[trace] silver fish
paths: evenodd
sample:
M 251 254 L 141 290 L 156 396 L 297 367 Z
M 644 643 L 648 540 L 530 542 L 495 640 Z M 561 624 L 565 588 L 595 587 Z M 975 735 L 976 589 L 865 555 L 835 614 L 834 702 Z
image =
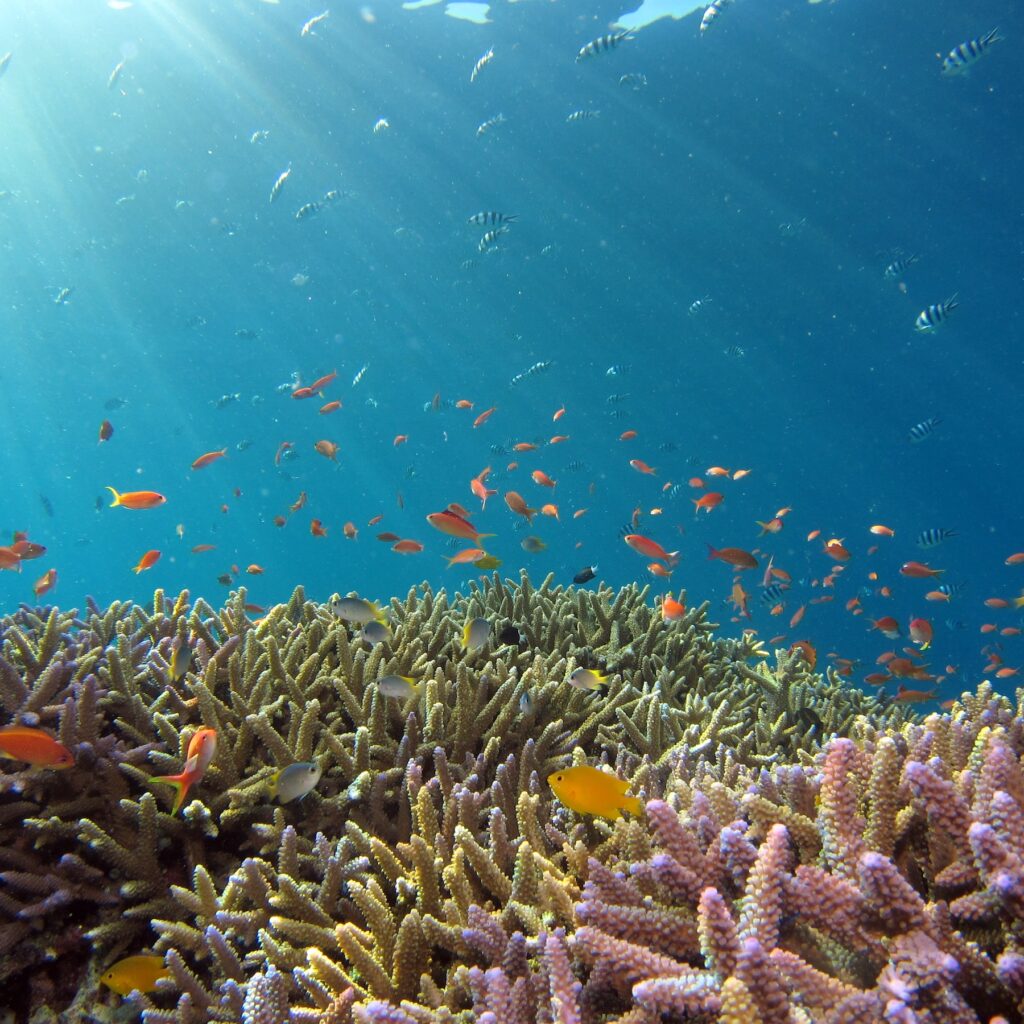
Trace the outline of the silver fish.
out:
M 566 119 L 566 123 L 573 123 L 597 118 L 601 115 L 599 110 L 580 109 L 569 114 Z
M 518 215 L 508 215 L 498 211 L 481 211 L 469 217 L 467 223 L 479 225 L 497 225 L 506 224 L 514 222 L 518 219 Z
M 411 677 L 391 674 L 382 677 L 377 680 L 378 689 L 384 696 L 399 699 L 408 699 L 416 694 L 418 685 Z
M 700 23 L 700 33 L 702 37 L 725 8 L 732 0 L 713 0 L 705 10 Z
M 609 51 L 615 48 L 622 42 L 633 38 L 632 31 L 624 30 L 599 37 L 583 45 L 579 50 L 576 57 L 577 62 Z
M 493 245 L 497 242 L 501 235 L 508 233 L 508 228 L 505 226 L 501 226 L 485 233 L 481 238 L 478 244 L 478 251 L 482 253 L 489 251 Z
M 352 382 L 353 387 L 357 386 L 363 379 L 368 369 L 368 364 L 364 364 L 354 376 Z
M 942 63 L 942 74 L 947 76 L 966 75 L 970 69 L 986 52 L 990 46 L 997 42 L 1004 41 L 997 27 L 979 38 L 969 40 L 957 46 L 947 54 Z
M 108 89 L 113 89 L 120 78 L 122 73 L 126 66 L 127 61 L 123 59 L 114 67 L 109 76 L 107 85 Z
M 335 594 L 331 599 L 329 605 L 331 613 L 337 617 L 361 626 L 374 621 L 382 621 L 384 613 L 375 602 L 370 602 L 357 597 L 341 597 Z
M 320 780 L 322 773 L 321 767 L 316 762 L 301 762 L 290 765 L 271 776 L 269 783 L 271 799 L 276 799 L 283 804 L 305 796 L 314 789 Z
M 486 65 L 492 61 L 494 57 L 494 50 L 492 46 L 476 63 L 471 73 L 470 82 L 473 83 Z
M 306 37 L 313 33 L 316 26 L 326 20 L 329 16 L 329 10 L 326 10 L 320 14 L 309 19 L 302 27 L 300 33 L 300 37 Z
M 281 173 L 275 181 L 269 196 L 269 202 L 274 203 L 280 194 L 283 187 L 291 172 L 291 166 Z
M 477 128 L 476 133 L 477 138 L 482 137 L 496 127 L 503 124 L 507 121 L 506 117 L 501 113 L 482 122 Z

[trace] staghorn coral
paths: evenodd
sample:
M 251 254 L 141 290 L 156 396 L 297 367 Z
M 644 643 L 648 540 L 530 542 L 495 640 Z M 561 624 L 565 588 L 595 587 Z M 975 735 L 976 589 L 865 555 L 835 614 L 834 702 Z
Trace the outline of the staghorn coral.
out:
M 165 953 L 172 980 L 136 1002 L 149 1024 L 242 1019 L 306 1021 L 398 1020 L 595 1021 L 617 1015 L 639 1023 L 679 1006 L 741 1020 L 753 1002 L 765 1022 L 783 1018 L 778 981 L 876 1005 L 884 981 L 894 993 L 933 952 L 920 944 L 890 949 L 892 934 L 927 935 L 940 952 L 929 977 L 944 978 L 953 947 L 984 928 L 991 943 L 970 968 L 978 983 L 995 984 L 1007 1014 L 1024 975 L 1016 944 L 1016 777 L 1004 758 L 985 775 L 988 813 L 973 817 L 977 793 L 967 795 L 969 836 L 944 847 L 925 794 L 935 780 L 961 785 L 928 759 L 943 757 L 961 775 L 977 752 L 982 718 L 999 730 L 1006 751 L 1019 751 L 1019 714 L 989 695 L 926 728 L 782 652 L 771 671 L 755 641 L 715 638 L 705 604 L 667 625 L 647 603 L 647 588 L 591 592 L 530 583 L 525 574 L 518 586 L 495 578 L 451 599 L 424 586 L 391 603 L 394 642 L 369 650 L 323 607 L 297 593 L 256 622 L 248 619 L 241 590 L 222 610 L 157 593 L 151 609 L 122 604 L 84 614 L 24 609 L 4 620 L 0 697 L 7 718 L 54 728 L 77 757 L 70 772 L 4 775 L 0 822 L 0 941 L 19 954 L 2 960 L 1 975 L 36 972 L 59 954 L 63 987 L 48 996 L 55 1005 L 119 956 L 148 946 Z M 557 804 L 542 780 L 567 761 L 606 760 L 649 800 L 648 821 L 586 822 Z M 169 816 L 170 795 L 150 777 L 181 771 L 189 738 L 200 725 L 218 729 L 217 756 L 178 817 Z M 278 768 L 317 760 L 324 777 L 300 805 L 272 805 L 266 782 Z M 463 655 L 455 640 L 467 615 L 518 628 L 522 642 Z M 831 731 L 854 737 L 847 771 L 857 792 L 828 788 L 818 744 Z M 791 921 L 799 884 L 845 909 L 831 931 Z M 422 679 L 419 694 L 404 703 L 383 697 L 373 682 L 390 671 Z M 579 664 L 613 673 L 608 691 L 596 697 L 565 685 Z M 167 665 L 176 640 L 194 650 L 192 672 L 175 684 Z M 938 893 L 982 900 L 946 914 L 916 906 Z M 912 753 L 931 774 L 912 784 L 893 785 Z M 852 961 L 870 938 L 868 964 Z M 968 873 L 978 848 L 986 865 Z M 873 852 L 896 870 L 863 860 Z

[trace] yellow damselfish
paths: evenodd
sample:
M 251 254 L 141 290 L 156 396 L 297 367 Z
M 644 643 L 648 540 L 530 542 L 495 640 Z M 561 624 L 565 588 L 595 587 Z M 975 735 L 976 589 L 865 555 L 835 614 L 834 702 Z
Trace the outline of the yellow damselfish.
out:
M 100 981 L 118 994 L 124 996 L 137 989 L 142 992 L 151 992 L 156 990 L 156 982 L 161 979 L 170 977 L 162 956 L 148 955 L 134 955 L 121 960 L 110 967 L 101 977 Z
M 586 765 L 573 767 L 552 773 L 547 780 L 557 798 L 566 806 L 575 812 L 615 819 L 621 816 L 623 809 L 637 815 L 642 811 L 641 799 L 624 795 L 630 784 L 609 773 Z

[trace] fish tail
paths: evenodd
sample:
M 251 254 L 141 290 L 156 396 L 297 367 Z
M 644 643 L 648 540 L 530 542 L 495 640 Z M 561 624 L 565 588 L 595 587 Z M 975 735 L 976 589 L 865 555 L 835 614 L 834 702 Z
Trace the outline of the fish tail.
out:
M 671 568 L 673 568 L 678 565 L 680 558 L 680 553 L 678 550 L 673 552 L 668 552 L 666 561 Z
M 479 542 L 480 541 L 485 538 L 492 537 L 496 536 L 496 534 L 490 533 L 481 533 L 476 536 L 475 540 Z M 494 492 L 490 492 L 491 494 L 496 493 Z
M 708 558 L 709 560 L 717 558 L 719 553 L 711 544 L 707 544 L 708 550 Z
M 175 789 L 176 793 L 172 807 L 171 814 L 175 816 L 182 805 L 193 780 L 187 772 L 179 775 L 151 777 L 150 781 L 169 785 Z
M 121 504 L 121 497 L 117 491 L 112 487 L 108 485 L 106 489 L 110 491 L 114 499 L 111 503 L 110 507 L 116 507 Z
M 622 800 L 622 807 L 631 813 L 639 815 L 643 812 L 643 804 L 640 798 L 632 797 L 624 797 Z

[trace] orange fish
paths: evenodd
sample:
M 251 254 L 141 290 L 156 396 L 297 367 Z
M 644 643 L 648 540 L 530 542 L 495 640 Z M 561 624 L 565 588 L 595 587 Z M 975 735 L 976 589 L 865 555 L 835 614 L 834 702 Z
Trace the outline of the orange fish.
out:
M 732 477 L 733 481 L 739 480 L 750 474 L 752 471 L 748 469 L 740 469 L 733 472 Z
M 748 604 L 749 596 L 743 588 L 741 583 L 737 580 L 733 585 L 730 594 L 729 601 L 734 607 L 737 613 L 745 616 L 749 618 Z
M 1009 603 L 1007 600 L 1000 598 L 989 598 L 984 601 L 985 605 L 992 608 L 1005 608 L 1009 607 Z
M 547 516 L 555 518 L 557 522 L 559 519 L 559 511 L 557 505 L 550 503 L 548 503 L 541 506 L 541 514 Z
M 192 470 L 198 470 L 227 455 L 227 448 L 217 450 L 205 453 L 194 460 L 191 465 Z
M 137 491 L 120 493 L 108 485 L 106 489 L 110 491 L 113 497 L 110 507 L 123 507 L 134 510 L 150 509 L 166 503 L 166 497 L 154 491 Z
M 109 420 L 103 420 L 100 425 L 98 435 L 98 443 L 102 443 L 108 441 L 113 435 L 114 430 L 113 426 Z
M 588 511 L 586 507 L 581 509 L 578 509 L 573 512 L 573 519 L 579 519 Z
M 724 499 L 724 495 L 718 492 L 708 491 L 700 499 L 691 499 L 695 506 L 695 513 L 699 514 L 699 510 L 703 509 L 710 513 L 710 511 L 722 503 Z
M 629 429 L 621 433 L 619 437 L 619 441 L 626 441 L 634 439 L 638 436 L 636 430 Z
M 729 547 L 717 550 L 709 544 L 707 546 L 709 551 L 708 558 L 721 560 L 741 570 L 745 569 L 756 568 L 759 564 L 756 558 L 750 553 L 738 548 Z
M 705 475 L 712 476 L 728 477 L 730 475 L 730 471 L 724 467 L 714 466 L 706 470 Z
M 931 644 L 933 637 L 933 632 L 931 624 L 926 620 L 922 618 L 916 618 L 911 620 L 908 627 L 908 632 L 912 641 L 919 646 L 921 650 L 926 650 Z
M 893 616 L 887 616 L 876 620 L 870 620 L 872 628 L 877 630 L 888 638 L 893 639 L 898 638 L 901 634 L 899 623 Z
M 74 766 L 74 757 L 70 750 L 42 730 L 18 725 L 10 725 L 0 729 L 0 755 L 38 767 L 43 767 L 59 770 Z
M 821 529 L 816 529 L 809 532 L 806 538 L 808 542 L 815 540 L 821 533 Z
M 275 515 L 272 521 L 275 526 L 281 528 L 285 526 L 287 521 L 283 515 Z
M 823 550 L 827 555 L 837 561 L 847 561 L 851 556 L 849 550 L 845 548 L 841 541 L 836 539 L 831 539 L 824 545 Z
M 676 621 L 684 617 L 686 613 L 686 609 L 685 604 L 673 598 L 670 594 L 666 594 L 663 598 L 661 604 L 661 612 L 663 621 Z
M 782 519 L 776 517 L 766 522 L 760 521 L 754 521 L 761 529 L 759 536 L 763 536 L 770 533 L 772 534 L 780 532 L 783 528 L 783 523 Z
M 661 545 L 649 538 L 639 534 L 626 534 L 623 539 L 626 544 L 643 556 L 661 561 L 674 568 L 679 560 L 679 551 L 668 552 Z
M 318 518 L 311 519 L 310 528 L 311 534 L 315 537 L 327 537 L 328 533 L 326 529 Z
M 491 468 L 489 465 L 476 477 L 470 481 L 470 488 L 472 493 L 481 500 L 481 511 L 486 508 L 487 499 L 497 493 L 497 490 L 487 488 L 485 483 L 487 476 L 491 473 Z
M 317 440 L 314 445 L 315 450 L 324 457 L 337 462 L 337 454 L 339 450 L 339 445 L 333 441 L 327 440 Z
M 496 407 L 492 407 L 479 414 L 474 420 L 472 425 L 474 429 L 479 427 L 489 419 L 496 410 Z
M 817 657 L 816 650 L 808 641 L 794 641 L 790 646 L 790 652 L 798 650 L 800 651 L 812 672 L 816 665 Z
M 570 435 L 554 435 L 549 439 L 549 444 L 552 445 L 563 443 L 570 439 Z
M 458 409 L 467 409 L 471 410 L 473 407 L 473 403 L 465 399 L 461 399 L 455 402 L 455 407 Z
M 53 589 L 57 582 L 57 569 L 51 568 L 33 583 L 33 591 L 36 597 L 40 597 Z
M 1001 667 L 995 672 L 996 678 L 1005 678 L 1019 674 L 1019 668 Z
M 447 509 L 440 512 L 431 513 L 426 516 L 427 522 L 436 529 L 448 535 L 477 542 L 486 537 L 494 536 L 494 534 L 480 534 L 467 518 Z
M 367 526 L 371 527 L 376 525 L 383 520 L 384 517 L 383 514 L 378 514 L 373 517 L 367 522 Z
M 481 548 L 468 548 L 458 552 L 453 556 L 447 559 L 448 567 L 460 564 L 474 563 L 487 555 L 487 552 Z
M 283 457 L 284 453 L 293 447 L 293 443 L 289 441 L 282 441 L 279 445 L 274 458 L 274 462 L 275 466 L 279 466 Z
M 951 594 L 937 590 L 930 591 L 925 594 L 925 599 L 929 601 L 934 601 L 949 602 L 951 599 Z
M 337 372 L 335 371 L 317 379 L 309 386 L 311 391 L 318 392 L 335 380 L 337 376 Z
M 392 532 L 383 532 L 376 535 L 377 541 L 393 543 L 401 539 L 400 536 Z
M 902 565 L 899 571 L 901 575 L 913 578 L 921 578 L 934 577 L 942 574 L 946 570 L 941 570 L 931 569 L 927 564 L 914 561 L 910 561 Z
M 307 492 L 301 491 L 295 502 L 289 506 L 291 512 L 294 513 L 302 509 L 305 505 L 308 497 Z
M 141 557 L 138 563 L 132 570 L 137 574 L 149 569 L 160 559 L 162 553 L 158 550 L 147 550 Z
M 324 404 L 319 410 L 319 415 L 327 415 L 342 408 L 342 402 L 339 400 L 333 400 Z
M 358 534 L 358 530 L 353 522 L 347 521 L 343 526 L 343 534 L 348 539 L 356 539 Z
M 535 483 L 541 486 L 552 488 L 556 487 L 557 481 L 552 480 L 548 475 L 541 470 L 540 469 L 532 471 L 531 476 Z
M 29 541 L 23 533 L 15 533 L 15 542 L 11 544 L 9 549 L 23 561 L 32 560 L 40 557 L 46 553 L 46 547 L 42 545 Z
M 1019 552 L 1012 555 L 1005 559 L 1005 564 L 1009 566 L 1015 566 L 1024 563 L 1024 552 Z
M 552 417 L 553 421 L 558 421 L 561 417 L 565 415 L 566 411 L 565 407 L 563 406 L 554 413 Z
M 894 700 L 903 703 L 924 703 L 935 699 L 936 695 L 935 691 L 928 691 L 908 689 L 899 684 Z
M 192 553 L 204 553 L 210 551 L 215 550 L 215 545 L 204 543 L 195 545 L 192 548 Z
M 410 539 L 401 539 L 391 546 L 393 551 L 404 554 L 418 553 L 423 551 L 424 547 L 420 542 Z
M 670 579 L 671 575 L 671 570 L 659 562 L 654 561 L 648 564 L 647 569 L 649 573 L 660 578 Z
M 524 516 L 528 522 L 532 522 L 532 517 L 537 513 L 537 509 L 528 507 L 524 499 L 516 492 L 510 491 L 505 494 L 504 499 L 508 508 L 515 513 Z
M 399 434 L 395 436 L 393 442 L 393 446 L 396 447 L 407 442 L 408 440 L 408 435 Z
M 255 563 L 248 565 L 245 571 L 250 575 L 263 575 L 265 571 L 260 565 Z
M 316 396 L 317 392 L 311 387 L 297 387 L 291 393 L 291 397 L 294 399 L 308 399 Z
M 638 472 L 649 475 L 655 475 L 657 471 L 642 460 L 638 459 L 633 459 L 629 461 L 629 465 Z
M 870 532 L 876 535 L 888 537 L 894 537 L 895 530 L 883 525 L 872 525 L 870 528 Z
M 447 511 L 461 517 L 462 519 L 469 520 L 470 514 L 468 510 L 460 504 L 456 502 L 451 502 L 446 508 Z
M 806 609 L 806 605 L 801 605 L 790 619 L 790 628 L 795 628 L 803 619 Z
M 215 729 L 203 727 L 197 730 L 191 738 L 187 750 L 187 756 L 183 771 L 176 775 L 151 777 L 150 781 L 172 786 L 176 792 L 171 814 L 175 815 L 182 805 L 190 788 L 202 778 L 216 751 L 217 734 Z
M 700 477 L 693 477 L 689 479 L 688 484 L 691 488 L 699 489 L 705 487 L 705 481 Z
M 517 452 L 526 452 L 536 450 L 538 446 L 535 444 L 527 442 L 521 442 L 513 445 L 513 450 Z

